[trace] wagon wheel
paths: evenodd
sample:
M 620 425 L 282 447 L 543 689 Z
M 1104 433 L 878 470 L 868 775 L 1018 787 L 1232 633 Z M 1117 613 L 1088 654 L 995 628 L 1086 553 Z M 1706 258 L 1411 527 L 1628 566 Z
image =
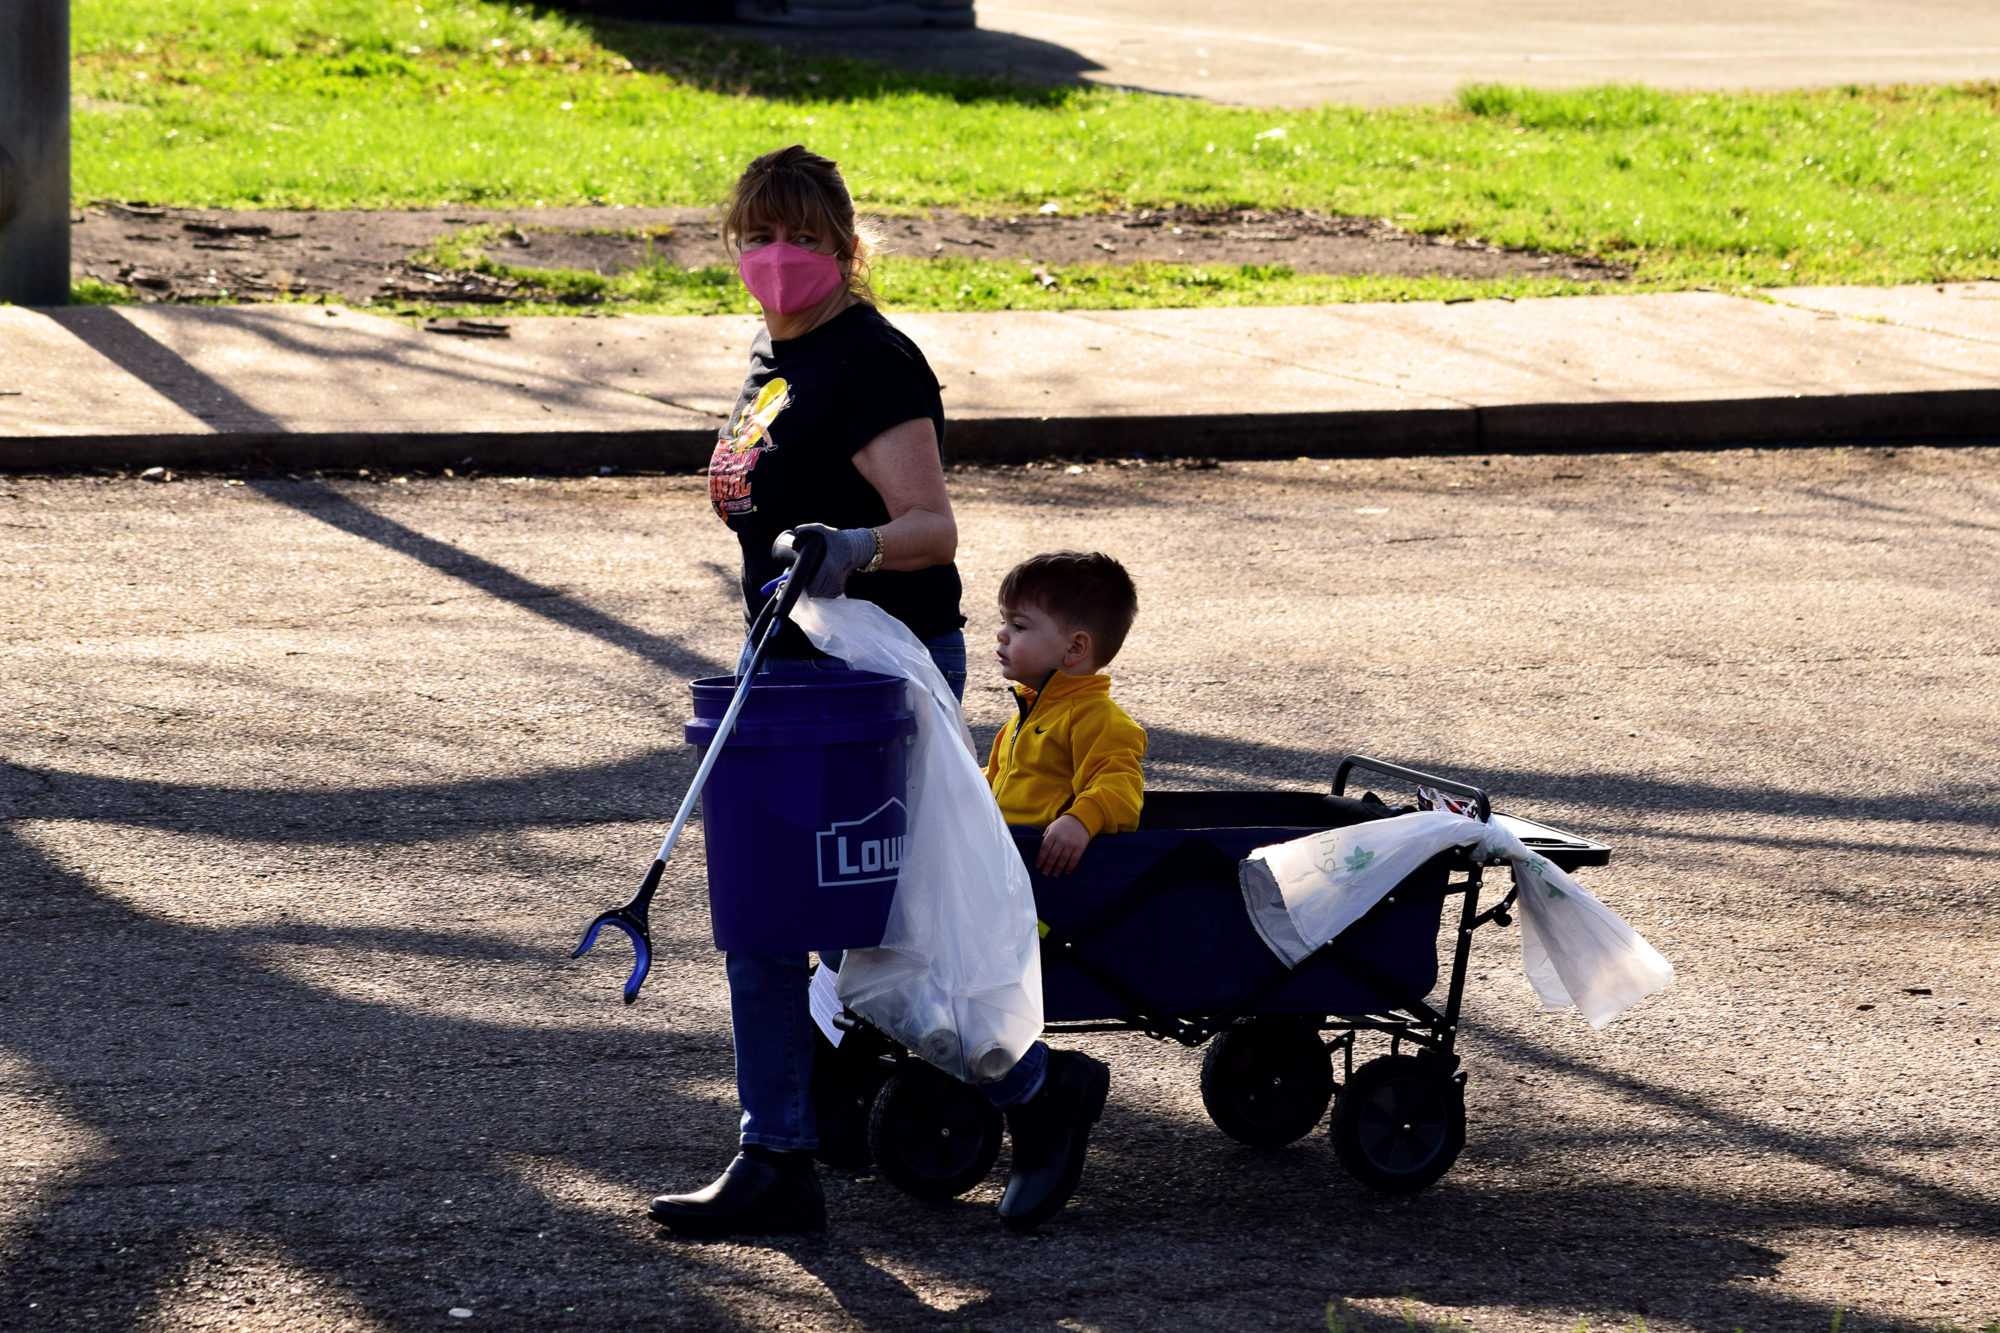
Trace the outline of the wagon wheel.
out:
M 863 1171 L 873 1165 L 868 1140 L 868 1126 L 873 1103 L 888 1072 L 878 1058 L 885 1045 L 865 1030 L 848 1034 L 837 1049 L 815 1028 L 813 1033 L 814 1053 L 810 1091 L 818 1127 L 819 1145 L 815 1155 L 829 1166 L 842 1170 Z
M 1296 1141 L 1312 1131 L 1326 1111 L 1335 1091 L 1331 1055 L 1315 1031 L 1301 1025 L 1234 1028 L 1217 1036 L 1205 1055 L 1200 1078 L 1201 1096 L 1210 1118 L 1226 1135 L 1254 1148 L 1277 1148 Z
M 1446 1174 L 1464 1145 L 1466 1124 L 1462 1080 L 1433 1058 L 1393 1055 L 1376 1058 L 1357 1068 L 1342 1089 L 1332 1118 L 1331 1135 L 1337 1157 L 1356 1181 L 1388 1195 L 1414 1193 L 1435 1183 Z
M 998 1157 L 1004 1131 L 1003 1115 L 979 1090 L 913 1060 L 904 1064 L 883 1086 L 874 1103 L 868 1126 L 868 1143 L 880 1174 L 905 1193 L 928 1201 L 942 1201 L 964 1193 L 988 1175 Z

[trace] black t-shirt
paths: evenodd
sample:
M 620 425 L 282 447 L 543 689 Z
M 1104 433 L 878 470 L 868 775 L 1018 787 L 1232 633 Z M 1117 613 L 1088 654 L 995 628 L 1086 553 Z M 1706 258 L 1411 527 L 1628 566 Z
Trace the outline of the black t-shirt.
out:
M 858 303 L 799 338 L 775 341 L 761 329 L 751 347 L 750 369 L 728 423 L 719 436 L 709 469 L 711 503 L 739 539 L 746 615 L 753 616 L 764 604 L 760 589 L 783 570 L 769 553 L 778 534 L 804 523 L 822 523 L 838 529 L 882 526 L 891 519 L 883 499 L 853 464 L 853 455 L 889 428 L 923 416 L 932 419 L 942 448 L 945 425 L 938 382 L 918 347 L 870 305 Z M 880 571 L 851 577 L 847 595 L 877 603 L 926 641 L 962 627 L 960 577 L 954 564 L 913 571 Z M 772 651 L 783 657 L 817 656 L 803 632 L 788 624 Z

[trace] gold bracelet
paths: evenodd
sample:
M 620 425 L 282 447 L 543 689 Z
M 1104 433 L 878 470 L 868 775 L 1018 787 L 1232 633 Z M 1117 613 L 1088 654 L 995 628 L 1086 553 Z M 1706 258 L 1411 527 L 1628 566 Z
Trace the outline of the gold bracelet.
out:
M 864 573 L 870 573 L 878 571 L 882 566 L 885 555 L 885 545 L 881 529 L 870 529 L 874 540 L 874 556 L 857 572 Z

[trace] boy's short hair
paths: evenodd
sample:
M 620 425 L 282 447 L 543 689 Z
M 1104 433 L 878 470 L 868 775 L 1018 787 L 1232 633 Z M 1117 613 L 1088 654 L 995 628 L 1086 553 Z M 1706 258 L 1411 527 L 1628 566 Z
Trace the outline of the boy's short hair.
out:
M 1064 630 L 1084 629 L 1091 634 L 1097 665 L 1107 665 L 1119 651 L 1135 619 L 1138 607 L 1135 585 L 1120 562 L 1099 552 L 1061 551 L 1034 556 L 1011 569 L 1000 586 L 999 600 L 1003 610 L 1030 605 L 1049 615 Z

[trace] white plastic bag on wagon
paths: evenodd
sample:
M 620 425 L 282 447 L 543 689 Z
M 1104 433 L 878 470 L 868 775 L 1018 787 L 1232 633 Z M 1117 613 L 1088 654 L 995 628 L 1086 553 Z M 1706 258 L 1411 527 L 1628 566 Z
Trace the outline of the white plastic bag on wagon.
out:
M 1511 865 L 1519 897 L 1524 972 L 1546 1008 L 1556 1010 L 1573 1003 L 1594 1028 L 1602 1028 L 1623 1011 L 1673 982 L 1673 966 L 1630 926 L 1552 862 L 1527 850 L 1512 833 L 1502 829 L 1505 841 L 1496 849 Z
M 846 950 L 837 979 L 838 1000 L 925 1060 L 967 1083 L 991 1082 L 1007 1074 L 1042 1032 L 1043 1014 L 1037 917 L 1029 877 L 984 776 L 955 697 L 922 643 L 900 622 L 867 601 L 803 596 L 791 617 L 820 650 L 854 668 L 908 679 L 918 726 L 909 760 L 907 841 L 883 943 L 879 948 Z
M 1673 981 L 1673 968 L 1646 940 L 1560 868 L 1526 847 L 1499 815 L 1491 823 L 1440 810 L 1412 813 L 1320 832 L 1253 851 L 1240 865 L 1240 881 L 1253 927 L 1280 959 L 1293 968 L 1362 917 L 1412 871 L 1442 851 L 1459 846 L 1482 864 L 1509 863 L 1518 893 L 1524 971 L 1544 1006 L 1553 1010 L 1573 1005 L 1597 1028 Z

